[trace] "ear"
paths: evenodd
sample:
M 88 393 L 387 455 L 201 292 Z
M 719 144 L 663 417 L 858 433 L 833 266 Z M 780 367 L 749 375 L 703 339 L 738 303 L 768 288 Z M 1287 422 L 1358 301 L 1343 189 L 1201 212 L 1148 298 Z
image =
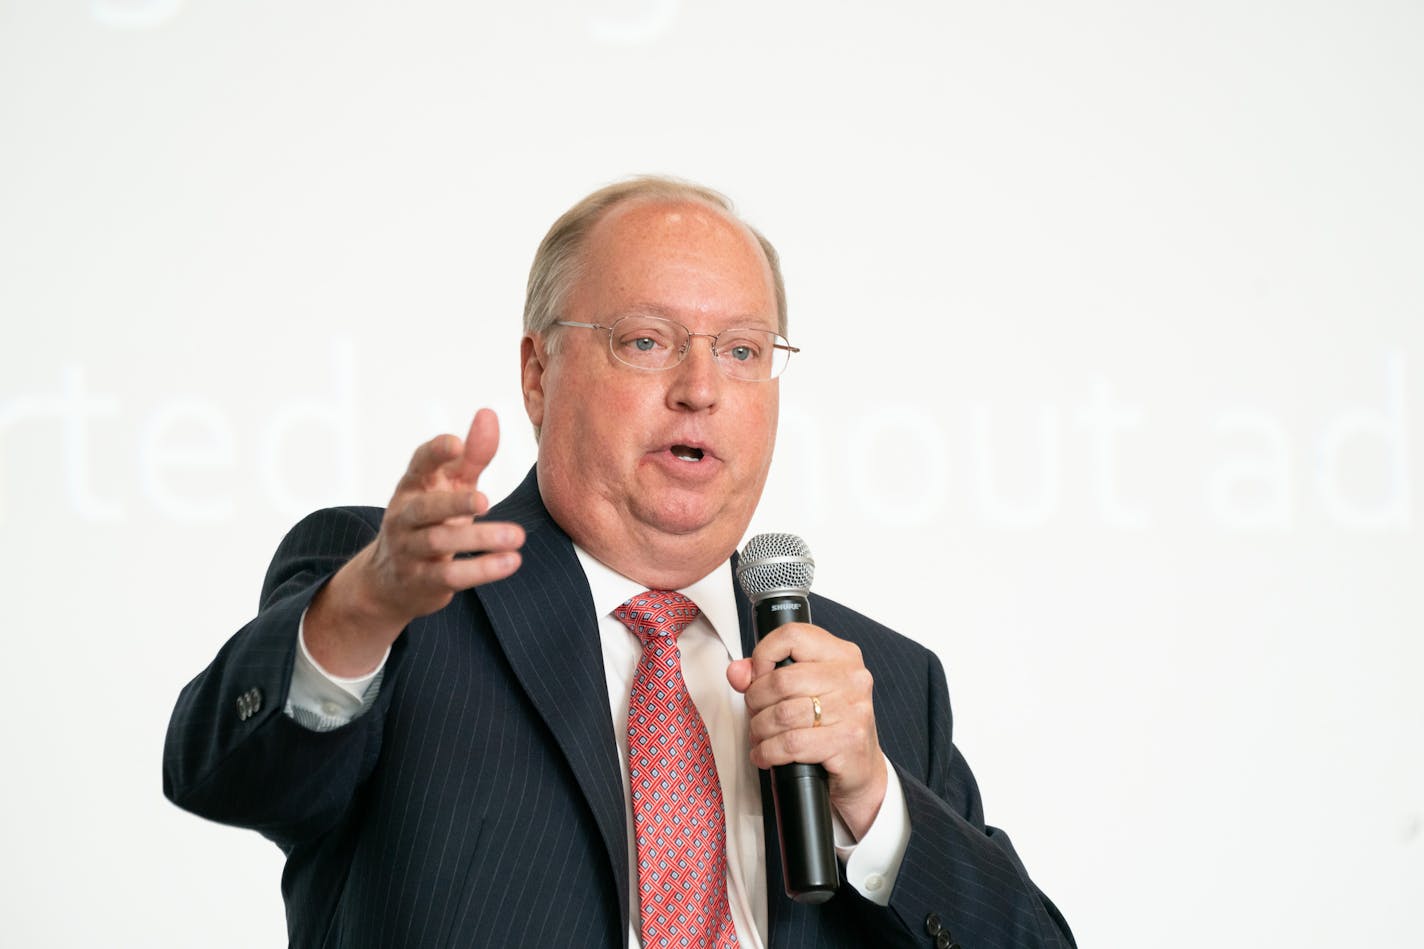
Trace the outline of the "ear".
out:
M 542 344 L 542 339 L 526 334 L 521 341 L 521 379 L 524 404 L 527 416 L 537 432 L 542 424 L 545 403 L 544 399 L 543 378 L 548 355 Z

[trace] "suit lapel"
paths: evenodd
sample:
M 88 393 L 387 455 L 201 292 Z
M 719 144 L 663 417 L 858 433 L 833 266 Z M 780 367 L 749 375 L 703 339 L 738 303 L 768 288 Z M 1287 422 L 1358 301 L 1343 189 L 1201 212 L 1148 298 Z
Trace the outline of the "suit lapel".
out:
M 587 581 L 569 538 L 551 519 L 540 498 L 533 469 L 518 489 L 488 513 L 489 519 L 516 521 L 527 530 L 522 567 L 508 579 L 475 588 L 513 672 L 558 744 L 592 812 L 606 848 L 618 892 L 622 931 L 627 931 L 629 902 L 625 805 L 595 611 Z

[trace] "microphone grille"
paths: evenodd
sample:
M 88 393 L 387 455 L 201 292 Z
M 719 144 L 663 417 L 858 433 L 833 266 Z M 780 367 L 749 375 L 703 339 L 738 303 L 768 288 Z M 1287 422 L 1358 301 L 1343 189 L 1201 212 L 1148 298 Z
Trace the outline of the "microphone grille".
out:
M 754 602 L 775 594 L 808 595 L 814 575 L 814 561 L 806 541 L 795 535 L 783 533 L 762 533 L 748 540 L 741 553 L 737 571 L 738 580 L 745 594 Z

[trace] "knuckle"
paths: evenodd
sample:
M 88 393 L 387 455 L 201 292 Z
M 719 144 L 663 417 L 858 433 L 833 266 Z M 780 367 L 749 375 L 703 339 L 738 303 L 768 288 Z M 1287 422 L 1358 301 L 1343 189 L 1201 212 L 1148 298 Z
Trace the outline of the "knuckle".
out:
M 448 551 L 450 538 L 450 531 L 442 526 L 436 525 L 414 533 L 411 539 L 411 547 L 413 551 L 422 556 L 434 556 Z
M 397 569 L 403 569 L 408 561 L 417 557 L 416 546 L 417 538 L 411 531 L 402 529 L 391 533 L 386 544 L 386 555 L 388 560 L 397 566 Z
M 409 579 L 409 562 L 399 556 L 391 555 L 384 558 L 378 566 L 378 574 L 384 582 L 396 585 L 405 584 Z
M 769 676 L 770 684 L 779 700 L 784 700 L 801 692 L 802 666 L 794 664 L 777 669 Z
M 420 522 L 424 515 L 426 504 L 426 498 L 424 494 L 408 495 L 397 504 L 393 506 L 396 512 L 396 524 L 399 528 L 407 529 L 412 525 Z
M 455 453 L 458 449 L 458 439 L 453 435 L 447 433 L 436 436 L 428 442 L 429 450 L 425 459 L 427 468 L 434 463 L 444 459 Z
M 763 715 L 757 715 L 752 718 L 749 724 L 749 732 L 752 744 L 755 746 L 769 737 L 771 732 Z
M 401 540 L 402 553 L 417 560 L 422 560 L 430 556 L 430 551 L 434 549 L 434 530 L 429 527 L 416 527 L 416 529 L 407 530 Z
M 459 562 L 452 560 L 440 562 L 435 571 L 435 577 L 446 591 L 460 587 L 460 580 L 461 566 Z
M 871 672 L 862 665 L 852 673 L 852 683 L 857 690 L 868 693 L 873 689 L 874 682 L 874 678 Z

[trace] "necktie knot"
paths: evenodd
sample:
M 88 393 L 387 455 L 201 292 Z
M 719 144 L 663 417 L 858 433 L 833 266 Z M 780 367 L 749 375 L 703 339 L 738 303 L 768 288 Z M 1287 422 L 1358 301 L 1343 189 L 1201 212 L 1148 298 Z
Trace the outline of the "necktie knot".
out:
M 622 622 L 646 645 L 653 641 L 667 639 L 675 643 L 678 635 L 698 617 L 700 610 L 689 598 L 679 592 L 650 590 L 631 598 L 613 611 L 613 615 Z

